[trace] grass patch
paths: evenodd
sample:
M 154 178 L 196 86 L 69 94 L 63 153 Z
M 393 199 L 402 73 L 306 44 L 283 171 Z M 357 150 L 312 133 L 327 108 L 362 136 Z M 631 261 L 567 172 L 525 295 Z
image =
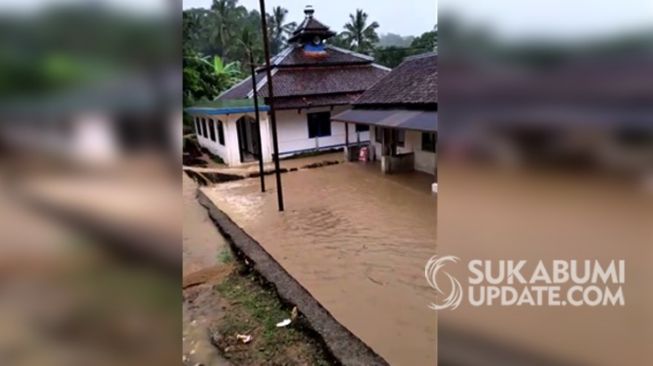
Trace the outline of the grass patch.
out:
M 210 156 L 211 160 L 217 164 L 224 164 L 224 160 L 220 157 L 216 155 L 211 154 Z
M 333 365 L 318 342 L 301 331 L 290 326 L 283 328 L 276 328 L 277 323 L 291 316 L 291 310 L 281 304 L 273 290 L 262 286 L 254 274 L 240 275 L 236 271 L 215 288 L 231 305 L 216 330 L 222 337 L 219 346 L 225 356 L 236 364 L 247 365 Z M 237 334 L 248 334 L 253 336 L 252 342 L 245 345 L 235 339 Z
M 226 246 L 225 246 L 219 254 L 218 253 L 217 259 L 219 263 L 227 264 L 228 263 L 232 263 L 234 260 L 233 254 L 231 250 L 231 249 Z

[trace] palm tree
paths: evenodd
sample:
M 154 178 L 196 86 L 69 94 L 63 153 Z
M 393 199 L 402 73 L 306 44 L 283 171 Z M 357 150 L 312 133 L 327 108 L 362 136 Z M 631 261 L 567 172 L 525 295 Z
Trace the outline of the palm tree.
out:
M 228 57 L 227 53 L 234 37 L 234 29 L 237 29 L 242 19 L 247 15 L 247 11 L 245 7 L 237 5 L 238 1 L 236 0 L 213 0 L 211 7 L 213 14 L 213 32 L 210 39 L 217 44 L 221 50 L 222 57 Z
M 379 37 L 375 30 L 379 27 L 379 24 L 375 21 L 368 25 L 367 22 L 368 14 L 361 9 L 357 9 L 355 14 L 350 14 L 350 21 L 344 25 L 345 30 L 342 34 L 344 40 L 349 44 L 349 48 L 358 52 L 370 54 L 373 49 L 375 43 L 379 41 Z
M 285 23 L 288 10 L 279 6 L 272 8 L 272 15 L 268 15 L 269 30 L 271 42 L 271 51 L 274 55 L 279 52 L 287 40 L 287 36 L 291 34 L 297 26 L 295 22 Z

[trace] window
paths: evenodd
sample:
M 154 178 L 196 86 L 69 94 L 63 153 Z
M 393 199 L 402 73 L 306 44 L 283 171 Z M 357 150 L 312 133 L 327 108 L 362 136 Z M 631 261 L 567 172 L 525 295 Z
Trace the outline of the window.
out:
M 331 136 L 331 129 L 330 112 L 321 112 L 317 113 L 307 113 L 308 126 L 309 138 Z
M 211 119 L 209 119 L 209 127 L 210 139 L 215 142 L 216 140 L 215 134 L 214 121 Z
M 208 136 L 207 132 L 207 128 L 206 119 L 202 118 L 202 134 L 205 138 L 206 137 Z
M 201 134 L 200 121 L 200 120 L 197 116 L 194 120 L 195 124 L 196 132 L 197 135 L 199 135 Z
M 436 150 L 437 138 L 435 133 L 422 133 L 422 150 L 424 151 L 435 152 Z
M 382 128 L 377 126 L 377 127 L 374 128 L 375 132 L 375 141 L 378 143 L 382 143 L 383 141 L 383 130 Z
M 219 120 L 217 125 L 218 129 L 218 140 L 221 145 L 225 145 L 224 131 L 223 122 Z
M 369 131 L 369 125 L 363 124 L 356 124 L 355 127 L 355 131 L 358 132 L 362 132 Z
M 395 141 L 397 146 L 400 147 L 404 147 L 405 145 L 405 131 L 403 130 L 393 130 L 394 140 Z

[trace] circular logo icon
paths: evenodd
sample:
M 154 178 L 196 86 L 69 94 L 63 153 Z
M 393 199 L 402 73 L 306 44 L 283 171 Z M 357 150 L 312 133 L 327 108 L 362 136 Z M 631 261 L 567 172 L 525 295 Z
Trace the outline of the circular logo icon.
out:
M 438 257 L 437 255 L 430 258 L 425 267 L 425 276 L 430 286 L 435 289 L 438 295 L 438 300 L 443 299 L 438 304 L 433 303 L 428 307 L 434 310 L 439 310 L 448 309 L 454 310 L 459 306 L 462 300 L 463 293 L 461 284 L 455 278 L 445 271 L 441 271 L 448 279 L 450 283 L 450 291 L 447 295 L 438 284 L 437 281 L 438 274 L 447 262 L 456 263 L 460 260 L 455 256 L 446 256 Z

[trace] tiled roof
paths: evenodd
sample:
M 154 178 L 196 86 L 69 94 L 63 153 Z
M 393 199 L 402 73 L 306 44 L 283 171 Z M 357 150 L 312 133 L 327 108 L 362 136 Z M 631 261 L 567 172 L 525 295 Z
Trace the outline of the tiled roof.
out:
M 246 98 L 252 90 L 252 86 L 251 77 L 246 78 L 226 91 L 221 94 L 217 99 L 220 100 L 231 99 L 235 99 Z M 257 72 L 256 79 L 257 83 L 261 81 L 265 76 L 265 72 Z
M 300 24 L 293 33 L 293 36 L 287 41 L 292 42 L 298 41 L 301 39 L 307 40 L 306 39 L 312 36 L 318 36 L 323 39 L 329 38 L 335 35 L 336 33 L 330 30 L 329 27 L 320 22 L 312 16 L 312 12 L 311 15 L 307 16 Z
M 327 30 L 330 28 L 329 27 L 320 22 L 316 19 L 313 17 L 306 17 L 293 33 L 293 34 L 297 34 L 305 30 Z
M 374 84 L 388 73 L 387 69 L 368 64 L 361 65 L 351 65 L 344 67 L 338 67 L 334 66 L 324 67 L 284 68 L 273 70 L 273 84 L 275 97 L 285 97 L 341 93 L 362 92 Z M 247 78 L 218 97 L 219 100 L 230 99 L 248 98 L 252 92 L 251 78 Z M 264 72 L 258 72 L 257 77 L 258 92 L 260 96 L 268 96 Z
M 314 107 L 321 106 L 342 105 L 346 105 L 350 104 L 358 98 L 361 94 L 361 92 L 357 92 L 353 93 L 331 94 L 294 97 L 275 98 L 275 109 L 290 109 Z
M 367 56 L 346 50 L 340 49 L 333 46 L 327 45 L 326 50 L 326 56 L 318 58 L 305 56 L 303 49 L 300 47 L 293 47 L 285 57 L 278 59 L 278 66 L 283 67 L 305 65 L 325 65 L 358 64 L 367 64 L 372 63 L 373 59 Z
M 350 92 L 355 91 L 364 91 L 388 73 L 387 71 L 373 66 L 366 65 L 364 66 L 353 66 L 338 68 L 334 67 L 324 68 L 298 69 L 281 69 L 273 75 L 273 84 L 275 96 L 294 96 Z M 263 86 L 259 91 L 260 95 L 267 96 L 267 87 Z
M 437 55 L 433 53 L 428 53 L 407 58 L 400 65 L 370 88 L 353 104 L 360 107 L 374 105 L 383 106 L 406 105 L 424 105 L 433 106 L 437 105 L 438 94 L 437 89 Z

